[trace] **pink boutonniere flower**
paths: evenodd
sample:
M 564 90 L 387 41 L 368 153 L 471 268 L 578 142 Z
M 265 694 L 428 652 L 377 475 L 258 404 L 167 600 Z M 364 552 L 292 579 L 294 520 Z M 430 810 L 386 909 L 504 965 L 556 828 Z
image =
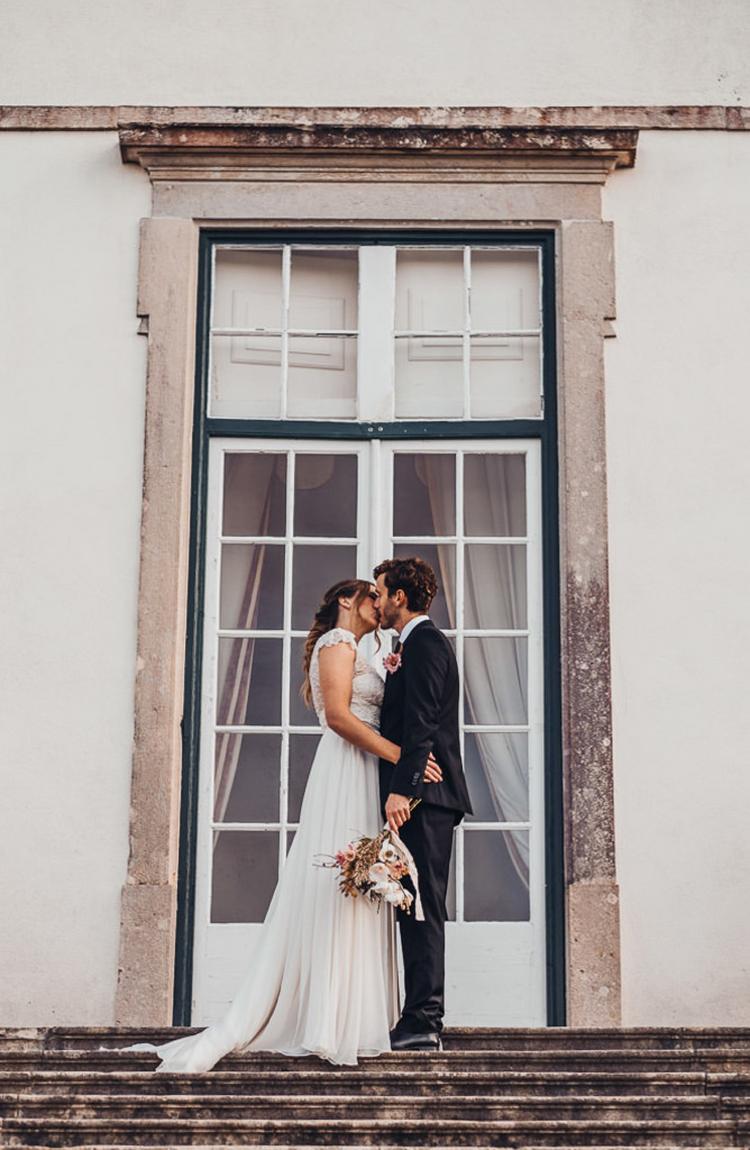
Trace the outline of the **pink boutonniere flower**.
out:
M 400 651 L 399 653 L 391 653 L 383 658 L 383 664 L 387 673 L 392 674 L 399 670 L 401 666 L 402 658 Z

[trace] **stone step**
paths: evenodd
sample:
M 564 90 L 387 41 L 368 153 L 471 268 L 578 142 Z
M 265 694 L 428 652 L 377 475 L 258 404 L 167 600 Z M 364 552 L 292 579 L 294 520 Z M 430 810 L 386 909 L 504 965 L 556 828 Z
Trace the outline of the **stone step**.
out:
M 110 1119 L 116 1123 L 123 1119 L 214 1119 L 218 1120 L 292 1118 L 296 1121 L 345 1119 L 370 1120 L 380 1118 L 395 1122 L 411 1119 L 436 1120 L 506 1121 L 527 1119 L 649 1121 L 731 1118 L 750 1122 L 750 1099 L 723 1098 L 719 1095 L 661 1096 L 571 1095 L 567 1096 L 509 1095 L 498 1098 L 476 1093 L 457 1096 L 410 1097 L 313 1094 L 309 1095 L 166 1094 L 146 1095 L 136 1093 L 102 1095 L 32 1094 L 0 1095 L 0 1118 L 47 1118 L 51 1120 Z
M 750 1073 L 750 1052 L 732 1048 L 708 1048 L 703 1050 L 582 1050 L 488 1051 L 387 1053 L 375 1059 L 362 1060 L 357 1068 L 334 1066 L 316 1057 L 292 1058 L 261 1052 L 242 1055 L 229 1055 L 218 1064 L 219 1070 L 294 1073 L 303 1070 L 323 1069 L 330 1075 L 349 1073 L 367 1074 L 374 1067 L 408 1073 L 422 1071 L 430 1073 L 477 1072 L 502 1073 L 510 1070 L 530 1072 L 598 1070 L 609 1073 L 633 1071 L 659 1073 L 667 1072 Z M 157 1055 L 149 1052 L 132 1052 L 110 1048 L 100 1050 L 53 1048 L 0 1052 L 0 1074 L 20 1070 L 123 1072 L 152 1071 L 158 1063 Z
M 328 1150 L 366 1150 L 361 1143 L 357 1145 L 336 1143 L 328 1145 Z M 127 1144 L 107 1143 L 107 1150 L 130 1150 L 132 1143 Z M 611 1143 L 607 1145 L 587 1145 L 587 1150 L 612 1150 L 612 1146 L 617 1147 L 619 1143 Z M 664 1144 L 650 1144 L 649 1150 L 674 1150 L 674 1142 L 669 1145 Z M 209 1145 L 193 1144 L 193 1150 L 215 1150 L 220 1144 L 215 1143 Z M 554 1142 L 552 1150 L 577 1150 L 572 1145 Z M 275 1145 L 275 1150 L 304 1150 L 299 1144 L 295 1145 Z M 379 1150 L 397 1150 L 396 1144 L 388 1143 L 379 1143 Z M 701 1146 L 680 1143 L 680 1150 L 702 1150 Z M 430 1144 L 430 1150 L 454 1150 L 451 1146 Z M 157 1150 L 170 1150 L 176 1144 L 172 1143 L 160 1143 Z M 523 1150 L 541 1150 L 538 1146 L 523 1143 Z M 147 1146 L 152 1144 L 142 1144 Z
M 3 1147 L 126 1146 L 276 1146 L 381 1147 L 516 1147 L 525 1150 L 566 1147 L 668 1147 L 673 1148 L 747 1146 L 750 1135 L 750 1124 L 725 1120 L 651 1120 L 644 1122 L 621 1120 L 557 1120 L 535 1119 L 488 1121 L 425 1119 L 327 1119 L 296 1121 L 285 1119 L 234 1118 L 229 1120 L 172 1118 L 152 1119 L 107 1119 L 52 1120 L 48 1118 L 30 1119 L 4 1118 L 0 1124 L 0 1140 Z
M 637 1048 L 643 1050 L 677 1049 L 688 1050 L 743 1048 L 750 1052 L 750 1028 L 728 1027 L 582 1028 L 560 1027 L 537 1028 L 448 1028 L 442 1037 L 447 1051 L 506 1050 L 577 1050 Z M 0 1049 L 82 1049 L 116 1048 L 142 1041 L 160 1043 L 197 1030 L 193 1027 L 157 1028 L 129 1027 L 51 1027 L 47 1028 L 0 1028 Z
M 85 1146 L 116 1147 L 249 1146 L 362 1148 L 486 1146 L 567 1150 L 585 1146 L 692 1150 L 715 1146 L 750 1146 L 750 1030 L 737 1028 L 648 1028 L 621 1030 L 552 1028 L 447 1031 L 444 1052 L 387 1054 L 352 1067 L 336 1067 L 314 1057 L 296 1059 L 263 1052 L 228 1056 L 208 1075 L 153 1074 L 159 1060 L 154 1053 L 125 1051 L 123 1047 L 139 1041 L 164 1042 L 193 1029 L 59 1027 L 0 1030 L 0 1146 Z
M 328 1145 L 328 1150 L 366 1150 L 362 1144 L 357 1145 L 336 1143 Z M 607 1145 L 587 1145 L 587 1150 L 612 1150 L 613 1146 L 617 1149 L 618 1145 L 624 1150 L 623 1144 L 611 1143 Z M 654 1144 L 649 1145 L 649 1150 L 675 1150 L 675 1144 Z M 132 1143 L 127 1144 L 121 1144 L 112 1143 L 107 1145 L 107 1150 L 130 1150 Z M 552 1145 L 552 1150 L 578 1150 L 569 1144 L 561 1144 L 555 1141 Z M 215 1143 L 210 1145 L 204 1145 L 194 1144 L 193 1150 L 215 1150 L 220 1144 Z M 274 1150 L 305 1150 L 299 1145 L 287 1145 L 276 1145 Z M 680 1143 L 679 1150 L 704 1150 L 701 1146 Z M 391 1143 L 379 1143 L 379 1150 L 397 1150 L 396 1146 Z M 173 1150 L 175 1143 L 160 1143 L 157 1150 Z M 454 1150 L 446 1145 L 435 1145 L 430 1142 L 430 1150 Z M 523 1150 L 542 1150 L 539 1146 L 524 1143 Z M 142 1144 L 147 1147 L 154 1144 Z
M 148 1094 L 272 1094 L 276 1095 L 315 1094 L 407 1095 L 415 1096 L 483 1094 L 498 1096 L 521 1093 L 560 1097 L 568 1094 L 667 1095 L 731 1095 L 750 1098 L 750 1074 L 707 1074 L 701 1071 L 665 1073 L 642 1072 L 636 1069 L 622 1072 L 588 1071 L 481 1071 L 416 1069 L 407 1071 L 370 1064 L 363 1072 L 356 1068 L 339 1070 L 334 1075 L 324 1070 L 214 1070 L 207 1074 L 184 1075 L 121 1071 L 10 1070 L 0 1073 L 0 1093 L 103 1094 L 131 1093 Z

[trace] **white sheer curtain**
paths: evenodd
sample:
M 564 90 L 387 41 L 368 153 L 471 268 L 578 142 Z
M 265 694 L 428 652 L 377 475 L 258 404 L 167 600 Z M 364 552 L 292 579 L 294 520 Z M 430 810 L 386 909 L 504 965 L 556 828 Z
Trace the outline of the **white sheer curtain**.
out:
M 465 650 L 464 675 L 469 723 L 519 723 L 527 714 L 527 679 L 525 639 L 472 639 Z M 479 629 L 498 626 L 498 617 L 507 620 L 502 626 L 524 626 L 526 573 L 524 547 L 477 545 L 465 554 L 464 625 Z M 481 524 L 482 535 L 511 536 L 524 515 L 524 489 L 517 479 L 519 473 L 510 456 L 487 454 L 475 458 L 472 468 L 473 484 L 464 494 L 474 522 Z M 520 741 L 514 737 L 476 734 L 479 757 L 496 819 L 504 821 L 528 820 L 528 775 L 526 757 L 519 753 Z M 453 534 L 454 479 L 445 467 L 439 467 L 437 458 L 426 452 L 417 462 L 417 473 L 427 487 L 436 536 Z M 505 840 L 514 866 L 526 888 L 529 875 L 529 844 L 527 831 L 508 831 Z M 455 566 L 450 560 L 450 546 L 438 546 L 440 577 L 445 590 L 451 627 L 455 627 Z
M 279 479 L 279 455 L 260 453 L 230 453 L 226 455 L 224 493 L 225 521 L 235 519 L 237 534 L 251 536 L 268 536 L 271 521 L 274 478 Z M 256 626 L 268 548 L 265 544 L 224 545 L 223 571 L 221 585 L 221 614 L 233 629 L 252 629 Z M 226 669 L 220 677 L 217 721 L 219 725 L 236 725 L 245 722 L 255 654 L 255 641 L 251 636 L 226 641 L 230 648 Z M 224 817 L 230 800 L 241 753 L 242 735 L 226 732 L 217 735 L 214 783 L 214 820 L 221 821 Z M 337 457 L 328 454 L 298 456 L 295 493 L 319 489 L 331 482 Z M 301 534 L 320 534 L 314 510 L 297 525 Z M 274 586 L 273 594 L 283 599 L 283 586 Z M 231 557 L 234 550 L 239 554 L 236 560 Z
M 224 497 L 225 506 L 242 501 L 243 534 L 264 535 L 268 533 L 275 456 L 258 455 L 253 458 L 253 483 L 247 483 L 241 454 L 230 454 L 226 456 Z M 243 724 L 246 712 L 254 659 L 255 641 L 252 637 L 230 639 L 230 651 L 226 669 L 220 681 L 217 720 L 219 725 Z M 257 615 L 266 546 L 256 544 L 250 550 L 250 561 L 246 569 L 240 564 L 238 578 L 222 579 L 222 614 L 236 629 L 252 629 Z M 214 819 L 219 822 L 224 818 L 233 787 L 242 745 L 242 735 L 227 732 L 217 734 L 214 781 Z M 238 545 L 246 555 L 246 545 Z

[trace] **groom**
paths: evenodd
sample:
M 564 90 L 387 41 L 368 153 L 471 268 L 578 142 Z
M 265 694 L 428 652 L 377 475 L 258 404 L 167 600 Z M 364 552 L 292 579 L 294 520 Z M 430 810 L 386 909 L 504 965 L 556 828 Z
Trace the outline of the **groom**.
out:
M 426 614 L 439 588 L 431 566 L 417 557 L 383 561 L 374 571 L 378 593 L 377 607 L 382 628 L 398 631 L 399 638 L 386 664 L 387 672 L 381 716 L 381 734 L 401 746 L 401 757 L 395 765 L 380 759 L 380 791 L 387 821 L 411 851 L 417 866 L 424 921 L 398 911 L 404 965 L 405 999 L 401 1018 L 391 1034 L 392 1050 L 440 1050 L 444 1008 L 444 925 L 447 916 L 445 902 L 454 830 L 465 814 L 472 812 L 461 761 L 458 724 L 459 674 L 452 645 Z M 425 786 L 422 777 L 431 751 L 442 770 L 443 781 Z M 409 802 L 414 796 L 423 800 L 410 815 Z

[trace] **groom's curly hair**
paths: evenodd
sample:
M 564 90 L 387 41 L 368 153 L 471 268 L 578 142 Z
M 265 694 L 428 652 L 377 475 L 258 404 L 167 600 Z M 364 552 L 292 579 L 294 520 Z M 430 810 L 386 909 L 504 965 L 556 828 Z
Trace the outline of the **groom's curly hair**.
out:
M 404 591 L 410 611 L 427 611 L 438 591 L 438 583 L 432 567 L 425 561 L 417 556 L 402 558 L 396 558 L 383 561 L 374 570 L 373 574 L 375 579 L 382 574 L 389 594 L 399 589 Z

